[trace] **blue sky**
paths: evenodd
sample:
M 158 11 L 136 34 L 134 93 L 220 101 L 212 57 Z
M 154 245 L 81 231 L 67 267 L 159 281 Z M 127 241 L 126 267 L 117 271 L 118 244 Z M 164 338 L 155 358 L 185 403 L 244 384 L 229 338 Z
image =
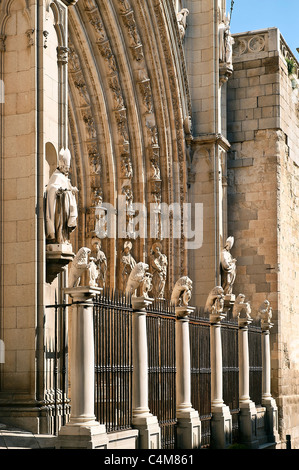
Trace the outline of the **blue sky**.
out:
M 299 56 L 296 50 L 299 46 L 299 0 L 234 0 L 233 10 L 231 20 L 231 32 L 235 33 L 271 27 L 277 27 L 280 31 L 292 51 L 298 60 Z M 230 11 L 231 0 L 227 0 L 227 11 Z

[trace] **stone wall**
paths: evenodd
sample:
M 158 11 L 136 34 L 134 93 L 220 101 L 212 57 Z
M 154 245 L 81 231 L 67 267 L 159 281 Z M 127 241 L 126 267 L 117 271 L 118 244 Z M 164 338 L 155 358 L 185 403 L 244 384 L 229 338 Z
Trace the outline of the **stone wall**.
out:
M 235 236 L 234 256 L 238 259 L 238 271 L 234 292 L 243 292 L 251 303 L 254 314 L 265 297 L 272 302 L 274 327 L 272 337 L 272 390 L 279 406 L 281 438 L 283 442 L 286 434 L 292 434 L 292 445 L 298 445 L 299 428 L 296 419 L 299 404 L 298 395 L 299 368 L 297 351 L 299 330 L 294 318 L 299 299 L 295 287 L 298 282 L 298 224 L 299 220 L 298 199 L 299 154 L 295 144 L 298 139 L 298 114 L 297 79 L 293 80 L 288 73 L 286 58 L 291 54 L 278 30 L 272 29 L 235 35 L 234 58 L 234 73 L 228 85 L 228 139 L 232 145 L 228 162 L 228 197 L 229 232 Z

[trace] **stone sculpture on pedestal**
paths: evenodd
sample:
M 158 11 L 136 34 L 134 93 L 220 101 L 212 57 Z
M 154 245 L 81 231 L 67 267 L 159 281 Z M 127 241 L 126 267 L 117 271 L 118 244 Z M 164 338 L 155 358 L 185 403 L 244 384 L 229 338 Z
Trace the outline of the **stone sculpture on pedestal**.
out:
M 126 289 L 127 284 L 129 276 L 132 270 L 136 265 L 136 261 L 135 260 L 131 254 L 132 244 L 130 241 L 126 241 L 124 244 L 123 254 L 120 262 L 121 274 L 122 286 L 122 290 L 125 291 Z
M 91 250 L 86 247 L 81 247 L 77 253 L 72 263 L 69 273 L 68 287 L 79 287 L 82 277 L 86 276 L 84 280 L 86 285 L 90 287 L 97 287 L 98 270 L 94 261 L 94 258 L 90 257 Z
M 105 288 L 107 269 L 107 259 L 105 254 L 101 249 L 101 240 L 96 239 L 93 243 L 95 255 L 95 263 L 97 267 L 98 271 L 98 286 L 102 288 Z
M 138 262 L 134 267 L 129 275 L 126 287 L 126 293 L 131 294 L 135 297 L 137 296 L 138 290 L 140 295 L 146 298 L 149 298 L 148 293 L 151 289 L 152 285 L 151 284 L 151 274 L 147 272 L 149 268 L 148 264 L 142 262 Z
M 153 270 L 153 296 L 159 299 L 163 299 L 164 297 L 167 274 L 168 259 L 166 255 L 161 252 L 162 248 L 161 243 L 157 242 L 153 244 L 151 251 L 151 266 Z
M 72 186 L 71 182 L 68 176 L 70 167 L 70 163 L 71 157 L 69 149 L 64 149 L 60 150 L 58 166 L 50 178 L 46 190 L 46 237 L 47 243 L 54 244 L 69 244 L 70 234 L 76 227 L 78 214 L 76 196 L 78 189 Z
M 182 276 L 176 283 L 173 289 L 171 297 L 171 303 L 173 303 L 175 307 L 186 306 L 188 306 L 190 299 L 191 301 L 192 289 L 192 280 L 187 276 Z
M 228 237 L 224 248 L 221 253 L 221 261 L 220 259 L 221 267 L 221 282 L 225 295 L 231 295 L 236 276 L 236 262 L 237 260 L 232 257 L 230 251 L 234 243 L 234 237 Z

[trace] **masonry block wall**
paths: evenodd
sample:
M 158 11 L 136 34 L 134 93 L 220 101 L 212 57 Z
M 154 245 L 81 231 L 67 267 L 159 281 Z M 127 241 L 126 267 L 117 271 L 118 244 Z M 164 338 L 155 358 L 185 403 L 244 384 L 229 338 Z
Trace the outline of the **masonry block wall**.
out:
M 299 409 L 299 371 L 298 352 L 299 330 L 296 320 L 298 309 L 298 256 L 299 250 L 298 227 L 299 218 L 298 199 L 299 155 L 297 143 L 299 135 L 298 120 L 298 79 L 289 75 L 286 58 L 292 55 L 277 28 L 235 35 L 234 56 L 234 73 L 228 84 L 228 139 L 232 145 L 228 161 L 228 198 L 229 232 L 235 236 L 234 256 L 238 259 L 237 278 L 234 289 L 235 293 L 243 292 L 251 303 L 254 316 L 263 300 L 267 298 L 272 304 L 274 325 L 272 339 L 272 379 L 273 393 L 279 406 L 280 428 L 282 441 L 286 434 L 291 434 L 294 445 L 299 442 L 299 422 L 297 417 Z

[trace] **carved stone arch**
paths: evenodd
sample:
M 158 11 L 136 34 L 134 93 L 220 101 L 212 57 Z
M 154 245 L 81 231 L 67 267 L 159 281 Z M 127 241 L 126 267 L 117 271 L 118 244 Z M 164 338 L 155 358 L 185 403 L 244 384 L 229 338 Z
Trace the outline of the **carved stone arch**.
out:
M 58 40 L 58 43 L 59 47 L 67 47 L 67 29 L 65 26 L 65 11 L 64 11 L 62 5 L 55 0 L 52 0 L 46 4 L 46 11 L 49 12 L 51 8 L 53 12 L 55 22 L 54 23 L 54 27 L 56 31 Z

